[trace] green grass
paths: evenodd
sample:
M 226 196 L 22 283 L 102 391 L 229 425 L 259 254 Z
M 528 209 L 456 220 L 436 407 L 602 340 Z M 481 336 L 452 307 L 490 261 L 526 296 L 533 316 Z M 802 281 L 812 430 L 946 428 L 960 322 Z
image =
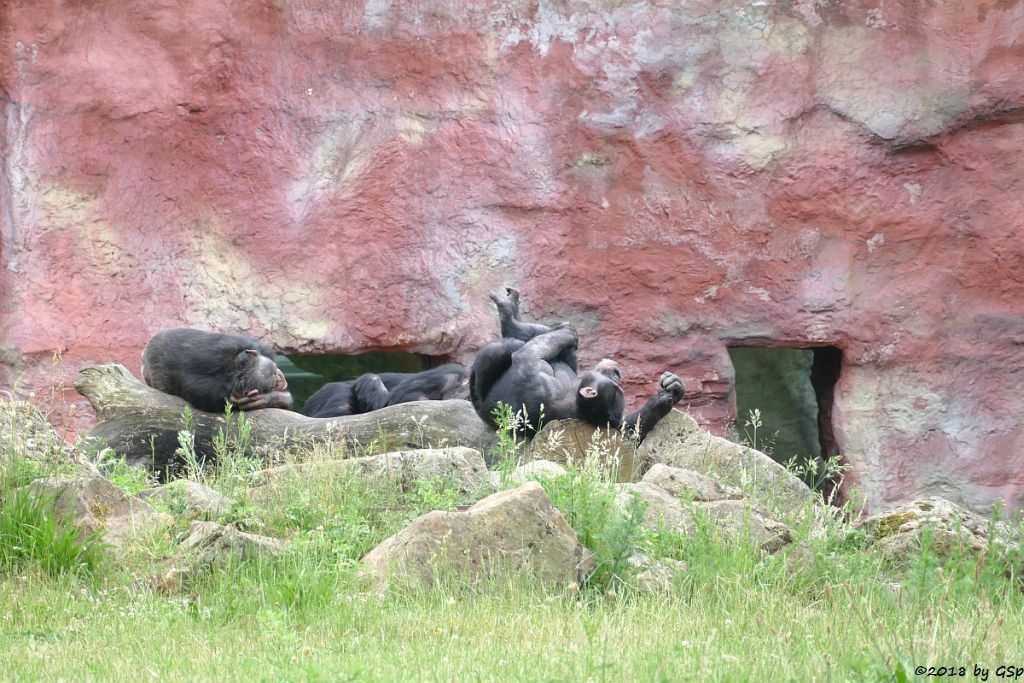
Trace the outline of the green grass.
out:
M 273 563 L 251 562 L 214 571 L 185 593 L 164 595 L 124 576 L 112 575 L 96 586 L 34 573 L 0 577 L 0 670 L 13 679 L 123 678 L 125 672 L 171 679 L 400 680 L 528 679 L 565 680 L 738 680 L 879 679 L 903 667 L 954 662 L 1006 663 L 1024 651 L 1024 613 L 1018 588 L 1007 584 L 964 585 L 961 578 L 929 572 L 930 590 L 916 591 L 914 575 L 895 593 L 881 581 L 878 558 L 821 559 L 822 566 L 794 576 L 779 562 L 762 562 L 708 539 L 689 550 L 690 572 L 671 595 L 637 595 L 623 589 L 616 594 L 548 595 L 525 585 L 496 586 L 471 592 L 378 596 L 355 580 L 351 564 L 331 560 L 315 543 Z
M 85 536 L 74 526 L 59 523 L 54 514 L 54 496 L 50 494 L 26 494 L 23 487 L 42 472 L 35 463 L 15 456 L 6 459 L 8 463 L 0 468 L 0 574 L 33 568 L 53 577 L 68 574 L 91 575 L 101 562 L 101 540 L 93 534 Z
M 638 507 L 624 517 L 610 504 L 616 491 L 606 475 L 584 464 L 542 484 L 599 559 L 599 571 L 581 593 L 544 591 L 518 576 L 462 590 L 449 585 L 430 592 L 391 590 L 384 595 L 358 575 L 359 558 L 422 512 L 464 503 L 446 480 L 429 480 L 407 490 L 342 474 L 299 472 L 270 486 L 254 486 L 251 465 L 228 443 L 217 465 L 195 466 L 190 475 L 236 498 L 237 504 L 220 519 L 252 531 L 291 540 L 292 548 L 280 557 L 216 565 L 175 589 L 157 588 L 154 579 L 173 561 L 176 543 L 186 531 L 184 521 L 113 562 L 100 562 L 92 573 L 53 571 L 41 557 L 67 555 L 58 543 L 33 558 L 0 565 L 0 670 L 4 679 L 23 680 L 156 678 L 174 680 L 656 680 L 908 680 L 916 666 L 995 666 L 1019 661 L 1024 649 L 1024 604 L 1018 572 L 1023 558 L 938 553 L 927 547 L 902 565 L 886 560 L 836 517 L 815 535 L 806 520 L 788 519 L 812 553 L 762 557 L 753 547 L 725 542 L 705 520 L 692 538 L 641 529 Z M 634 590 L 624 558 L 634 551 L 686 561 L 689 568 L 669 591 L 653 595 Z M 44 472 L 24 462 L 5 471 L 6 491 Z M 111 460 L 107 471 L 129 492 L 140 483 Z

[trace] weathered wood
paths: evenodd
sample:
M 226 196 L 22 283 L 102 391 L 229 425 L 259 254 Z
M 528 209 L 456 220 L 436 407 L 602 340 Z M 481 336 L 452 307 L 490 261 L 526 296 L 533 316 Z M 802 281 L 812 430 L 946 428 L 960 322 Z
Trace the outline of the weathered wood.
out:
M 493 431 L 478 418 L 468 400 L 408 402 L 365 414 L 332 418 L 311 418 L 288 410 L 266 409 L 243 413 L 251 428 L 244 453 L 272 462 L 291 452 L 308 451 L 318 444 L 337 444 L 339 458 L 358 450 L 361 456 L 371 447 L 375 450 L 398 450 L 443 446 L 469 446 L 487 454 L 496 440 Z M 183 414 L 188 404 L 182 399 L 156 390 L 140 382 L 121 364 L 109 364 L 83 367 L 74 386 L 91 404 L 100 422 L 88 433 L 91 439 L 100 440 L 132 464 L 145 467 L 162 475 L 183 465 L 176 451 L 179 445 L 179 432 L 185 428 Z M 220 434 L 237 441 L 239 433 L 238 420 L 232 417 L 230 424 L 223 414 L 208 413 L 191 408 L 196 457 L 203 459 L 215 459 L 214 439 Z

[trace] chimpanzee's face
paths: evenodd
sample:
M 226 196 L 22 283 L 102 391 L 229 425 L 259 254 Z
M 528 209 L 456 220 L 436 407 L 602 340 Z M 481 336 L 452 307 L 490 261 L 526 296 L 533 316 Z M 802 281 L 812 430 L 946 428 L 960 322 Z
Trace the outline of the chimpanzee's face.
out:
M 596 365 L 594 369 L 581 375 L 578 382 L 576 399 L 577 417 L 596 424 L 606 422 L 619 423 L 623 417 L 625 404 L 624 395 L 620 385 L 621 373 L 618 364 L 611 360 L 605 359 Z
M 262 394 L 286 388 L 287 384 L 281 385 L 284 379 L 273 360 L 253 349 L 248 349 L 237 354 L 235 361 L 236 387 L 247 390 L 256 389 Z

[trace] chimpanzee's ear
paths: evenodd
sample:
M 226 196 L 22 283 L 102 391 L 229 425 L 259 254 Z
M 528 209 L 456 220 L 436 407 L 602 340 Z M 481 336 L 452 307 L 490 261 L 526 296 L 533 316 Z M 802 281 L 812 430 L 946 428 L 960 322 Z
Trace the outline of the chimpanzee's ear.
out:
M 598 391 L 594 387 L 588 386 L 584 386 L 579 388 L 579 394 L 585 398 L 593 398 L 598 395 Z
M 260 355 L 259 354 L 258 350 L 254 349 L 245 349 L 244 353 L 254 356 Z

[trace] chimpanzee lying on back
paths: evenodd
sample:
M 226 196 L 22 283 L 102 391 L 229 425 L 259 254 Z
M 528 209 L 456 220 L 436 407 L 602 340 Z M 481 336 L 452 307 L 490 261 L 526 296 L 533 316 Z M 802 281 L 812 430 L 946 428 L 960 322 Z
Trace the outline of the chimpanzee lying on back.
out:
M 391 405 L 422 400 L 440 400 L 457 398 L 468 399 L 468 371 L 458 364 L 447 364 L 432 369 L 416 373 L 373 373 L 365 374 L 354 380 L 328 383 L 312 395 L 305 404 L 304 412 L 307 416 L 323 418 L 365 413 Z
M 145 383 L 163 392 L 181 397 L 197 409 L 209 412 L 224 412 L 226 401 L 243 410 L 266 408 L 291 408 L 293 402 L 284 375 L 276 365 L 272 346 L 243 335 L 213 333 L 184 327 L 160 331 L 147 344 L 142 353 L 142 378 Z
M 637 411 L 623 418 L 625 400 L 620 384 L 620 369 L 617 363 L 607 358 L 601 361 L 590 371 L 577 376 L 577 356 L 578 334 L 570 325 L 563 324 L 554 328 L 519 321 L 518 292 L 508 287 L 506 296 L 490 295 L 498 309 L 503 339 L 489 344 L 479 351 L 473 364 L 470 377 L 470 396 L 477 413 L 486 423 L 496 428 L 493 411 L 500 402 L 510 405 L 514 414 L 524 409 L 528 424 L 520 430 L 533 433 L 539 426 L 542 405 L 544 419 L 548 421 L 576 417 L 596 426 L 636 428 L 641 441 L 660 419 L 668 414 L 684 393 L 683 383 L 675 374 L 666 371 L 660 378 L 658 391 Z

